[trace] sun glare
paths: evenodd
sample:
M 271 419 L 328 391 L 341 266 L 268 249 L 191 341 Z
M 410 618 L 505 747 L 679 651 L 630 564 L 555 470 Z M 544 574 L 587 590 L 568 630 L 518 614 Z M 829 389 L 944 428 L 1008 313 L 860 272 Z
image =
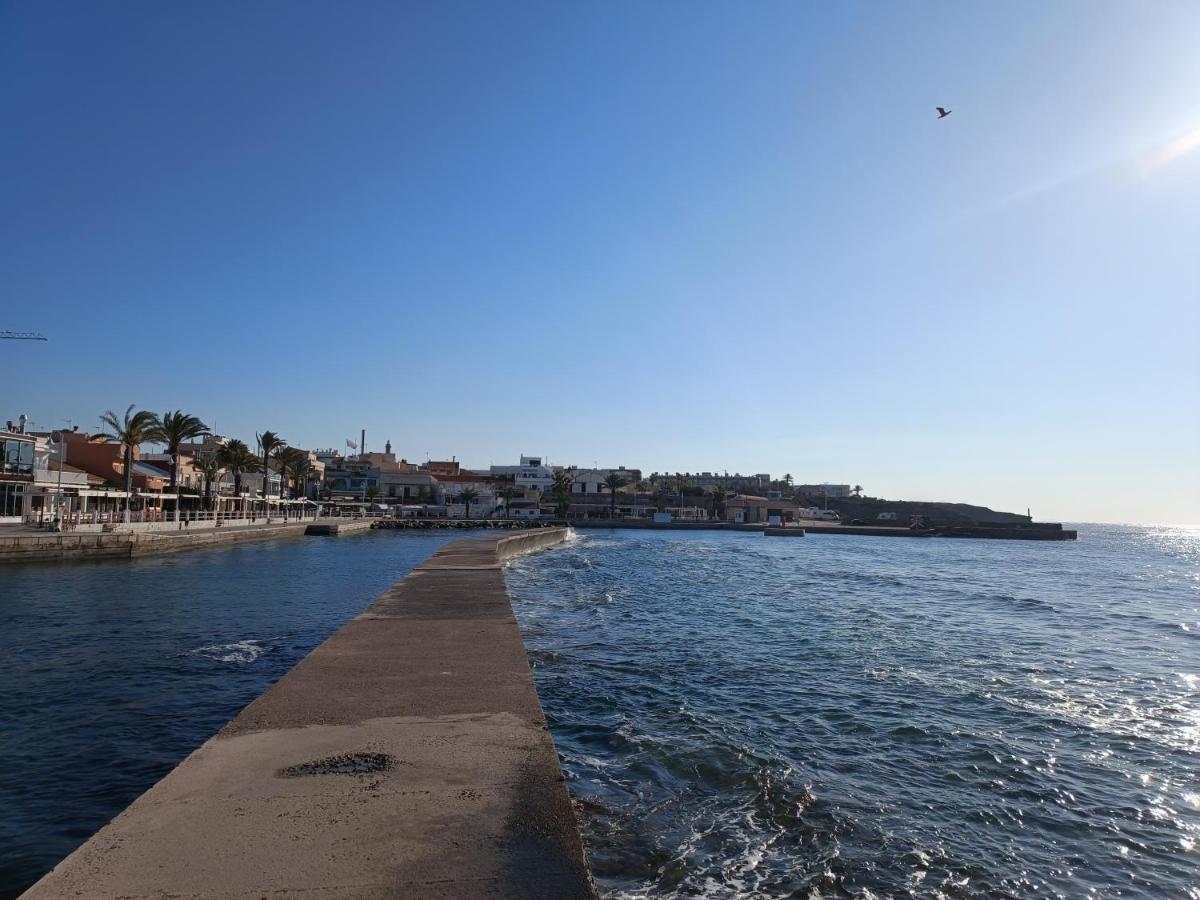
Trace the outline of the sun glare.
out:
M 1142 154 L 1139 158 L 1139 165 L 1144 173 L 1150 172 L 1191 153 L 1200 148 L 1200 126 L 1197 126 L 1161 144 Z

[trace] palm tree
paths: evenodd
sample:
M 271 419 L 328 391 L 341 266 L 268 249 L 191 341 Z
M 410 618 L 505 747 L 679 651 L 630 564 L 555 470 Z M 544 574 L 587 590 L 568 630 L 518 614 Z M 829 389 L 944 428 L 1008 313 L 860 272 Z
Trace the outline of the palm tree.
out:
M 372 502 L 379 498 L 380 490 L 377 485 L 373 484 L 366 488 L 365 499 Z
M 511 485 L 507 485 L 497 491 L 497 496 L 504 500 L 505 510 L 505 518 L 509 519 L 509 509 L 511 501 L 518 493 L 515 487 Z
M 211 486 L 223 470 L 223 465 L 218 453 L 203 453 L 197 455 L 193 463 L 194 468 L 204 477 L 204 494 L 206 508 L 211 508 Z
M 712 488 L 713 502 L 713 510 L 714 518 L 719 519 L 723 519 L 727 489 L 724 481 L 718 481 L 716 485 Z
M 92 440 L 109 441 L 121 444 L 123 449 L 124 486 L 125 494 L 123 509 L 125 522 L 129 521 L 129 504 L 132 487 L 134 453 L 141 444 L 153 440 L 159 425 L 158 417 L 148 411 L 142 410 L 135 413 L 132 403 L 120 420 L 113 411 L 106 411 L 100 418 L 100 423 L 109 430 L 96 435 Z
M 574 469 L 561 469 L 555 472 L 553 479 L 552 497 L 555 501 L 559 518 L 565 518 L 566 512 L 570 502 L 571 487 L 574 482 L 575 474 Z
M 296 453 L 303 452 L 282 443 L 273 450 L 272 455 L 276 468 L 280 476 L 280 500 L 285 499 L 290 472 L 288 471 L 291 460 L 295 458 Z
M 610 473 L 604 480 L 604 484 L 609 488 L 610 494 L 610 518 L 616 519 L 616 511 L 617 491 L 626 485 L 626 480 L 621 476 L 615 473 Z
M 307 496 L 307 485 L 312 468 L 312 463 L 307 452 L 295 448 L 288 448 L 289 451 L 283 463 L 283 471 L 289 476 L 294 491 L 305 497 Z
M 478 497 L 478 491 L 470 486 L 467 486 L 462 488 L 459 494 L 459 500 L 465 504 L 465 518 L 470 519 L 470 509 L 471 505 Z
M 682 512 L 683 504 L 684 489 L 689 486 L 689 479 L 684 475 L 677 472 L 673 479 L 674 485 L 679 497 L 679 506 Z
M 179 448 L 182 443 L 207 434 L 209 429 L 201 420 L 192 415 L 177 411 L 164 413 L 159 420 L 153 436 L 153 440 L 164 444 L 167 452 L 172 457 L 169 488 L 169 493 L 177 495 L 178 475 L 180 457 Z M 179 507 L 179 501 L 177 496 L 173 503 L 173 509 L 177 511 Z
M 861 498 L 863 487 L 856 484 L 852 490 L 852 492 L 856 498 Z
M 238 439 L 230 439 L 219 452 L 219 457 L 223 465 L 234 477 L 234 491 L 239 500 L 239 510 L 244 509 L 244 504 L 241 497 L 242 477 L 243 473 L 254 472 L 260 468 L 261 462 L 255 453 L 242 441 Z
M 649 491 L 651 487 L 650 483 L 643 479 L 639 479 L 634 486 L 634 499 L 635 519 L 637 516 L 638 501 L 641 494 Z
M 273 432 L 268 430 L 256 435 L 261 461 L 261 468 L 263 475 L 263 496 L 265 500 L 269 493 L 269 462 L 272 455 L 285 446 L 286 442 Z

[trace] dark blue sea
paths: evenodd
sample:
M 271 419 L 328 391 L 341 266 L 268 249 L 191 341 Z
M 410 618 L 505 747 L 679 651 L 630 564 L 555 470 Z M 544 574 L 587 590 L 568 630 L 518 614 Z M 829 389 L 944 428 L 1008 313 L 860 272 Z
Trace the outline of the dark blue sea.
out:
M 582 532 L 569 547 L 517 560 L 509 567 L 509 584 L 599 885 L 613 897 L 1088 897 L 1200 898 L 1200 530 L 1082 526 L 1078 543 L 848 537 L 769 538 L 748 533 Z
M 448 539 L 448 534 L 384 531 L 333 539 L 299 538 L 132 561 L 0 568 L 0 897 L 14 897 L 126 807 L 323 640 Z

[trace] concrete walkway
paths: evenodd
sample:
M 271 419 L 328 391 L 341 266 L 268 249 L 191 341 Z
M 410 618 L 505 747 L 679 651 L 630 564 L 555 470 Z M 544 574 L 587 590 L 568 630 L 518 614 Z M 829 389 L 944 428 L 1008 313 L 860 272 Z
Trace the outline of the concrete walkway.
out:
M 251 897 L 592 898 L 595 894 L 557 756 L 543 716 L 503 578 L 502 559 L 564 540 L 566 528 L 449 543 L 298 664 L 293 670 L 29 891 L 27 898 L 94 897 Z

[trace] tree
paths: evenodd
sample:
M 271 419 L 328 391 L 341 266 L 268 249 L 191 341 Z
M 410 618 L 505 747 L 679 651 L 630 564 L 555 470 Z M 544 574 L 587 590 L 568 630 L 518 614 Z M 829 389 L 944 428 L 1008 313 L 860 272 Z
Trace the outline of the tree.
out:
M 552 492 L 552 497 L 555 501 L 558 518 L 565 518 L 570 503 L 571 487 L 574 482 L 575 474 L 575 469 L 560 469 L 554 473 Z
M 379 497 L 380 491 L 379 487 L 373 484 L 367 487 L 365 494 L 367 500 L 373 502 Z
M 285 470 L 290 477 L 294 490 L 303 497 L 307 497 L 307 487 L 312 469 L 312 462 L 307 453 L 295 448 L 289 448 L 291 451 L 285 463 Z
M 234 478 L 234 491 L 239 501 L 239 510 L 244 509 L 244 502 L 241 495 L 243 473 L 258 471 L 261 466 L 260 460 L 243 441 L 231 438 L 219 452 L 219 456 L 224 467 Z
M 635 517 L 637 517 L 637 513 L 638 501 L 641 494 L 649 491 L 651 487 L 650 483 L 643 479 L 639 479 L 634 485 L 634 501 Z
M 478 499 L 479 494 L 477 490 L 469 486 L 464 486 L 460 491 L 458 499 L 465 504 L 465 518 L 470 518 L 470 509 L 473 502 Z
M 507 485 L 497 490 L 497 496 L 504 500 L 505 512 L 505 518 L 509 519 L 509 510 L 512 499 L 516 496 L 518 492 L 514 486 Z
M 124 486 L 125 494 L 123 508 L 125 522 L 129 520 L 130 495 L 132 491 L 133 465 L 134 454 L 141 444 L 153 440 L 159 425 L 158 419 L 153 413 L 143 410 L 135 412 L 132 403 L 125 412 L 123 418 L 119 419 L 113 411 L 106 411 L 100 418 L 101 423 L 108 430 L 95 436 L 93 440 L 110 441 L 121 444 L 123 448 Z
M 856 498 L 861 498 L 863 490 L 862 486 L 856 484 L 852 490 L 852 492 Z
M 610 518 L 616 519 L 616 511 L 617 491 L 626 485 L 626 480 L 621 476 L 615 473 L 610 473 L 604 480 L 604 484 L 609 488 L 610 494 Z
M 719 519 L 724 519 L 725 513 L 725 504 L 727 493 L 726 485 L 724 481 L 718 481 L 716 485 L 711 489 L 713 497 L 713 510 L 714 518 Z
M 152 440 L 163 443 L 172 458 L 170 474 L 169 493 L 177 494 L 180 456 L 179 449 L 182 443 L 207 434 L 209 429 L 201 420 L 180 410 L 164 413 L 157 421 Z M 173 502 L 173 509 L 177 511 L 180 503 L 176 498 Z
M 288 479 L 290 475 L 289 469 L 291 461 L 296 458 L 296 454 L 303 452 L 282 443 L 272 451 L 272 457 L 280 476 L 280 499 L 286 499 Z
M 273 432 L 268 430 L 256 435 L 261 461 L 261 470 L 263 474 L 263 498 L 267 497 L 269 493 L 269 463 L 271 455 L 286 445 L 286 442 Z
M 201 473 L 204 479 L 204 495 L 206 508 L 211 509 L 211 485 L 216 480 L 223 470 L 223 465 L 218 453 L 198 453 L 193 463 L 194 468 Z
M 679 496 L 680 507 L 682 508 L 683 502 L 684 491 L 689 485 L 689 479 L 685 476 L 677 472 L 672 481 Z

